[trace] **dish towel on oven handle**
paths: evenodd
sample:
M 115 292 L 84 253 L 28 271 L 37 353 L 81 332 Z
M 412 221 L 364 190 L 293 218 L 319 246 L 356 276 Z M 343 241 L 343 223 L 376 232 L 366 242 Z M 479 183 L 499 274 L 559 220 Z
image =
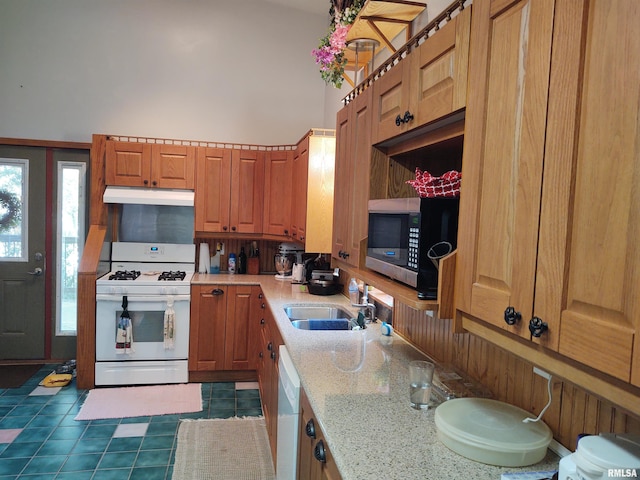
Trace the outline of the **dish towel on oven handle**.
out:
M 175 329 L 175 312 L 173 307 L 174 303 L 174 300 L 172 296 L 169 296 L 167 300 L 167 307 L 164 313 L 164 346 L 165 350 L 174 349 L 175 345 L 174 343 Z
M 133 337 L 132 324 L 129 312 L 128 311 L 128 301 L 127 296 L 123 296 L 122 306 L 123 310 L 118 321 L 116 335 L 116 354 L 127 354 L 133 352 Z

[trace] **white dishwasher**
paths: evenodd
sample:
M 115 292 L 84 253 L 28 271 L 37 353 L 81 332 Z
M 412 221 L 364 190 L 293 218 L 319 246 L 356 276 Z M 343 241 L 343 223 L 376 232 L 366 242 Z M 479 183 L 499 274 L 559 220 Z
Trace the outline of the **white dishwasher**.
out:
M 298 436 L 300 399 L 300 380 L 285 345 L 280 345 L 279 350 L 279 364 L 278 412 L 277 435 L 277 449 L 276 472 L 277 480 L 295 480 L 297 473 Z

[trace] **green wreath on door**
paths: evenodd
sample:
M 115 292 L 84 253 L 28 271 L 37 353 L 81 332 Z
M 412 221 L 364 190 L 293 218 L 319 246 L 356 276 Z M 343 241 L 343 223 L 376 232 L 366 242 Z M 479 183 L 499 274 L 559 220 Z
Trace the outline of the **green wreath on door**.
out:
M 7 231 L 19 224 L 21 217 L 21 203 L 17 196 L 5 190 L 0 190 L 0 233 Z

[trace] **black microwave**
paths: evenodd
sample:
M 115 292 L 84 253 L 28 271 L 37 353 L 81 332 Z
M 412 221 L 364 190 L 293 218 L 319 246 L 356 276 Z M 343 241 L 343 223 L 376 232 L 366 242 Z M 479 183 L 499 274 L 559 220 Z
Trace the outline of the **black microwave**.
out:
M 436 299 L 438 286 L 438 259 L 456 248 L 459 206 L 459 198 L 437 197 L 439 198 L 410 198 L 369 200 L 369 214 L 366 267 L 415 288 L 419 299 Z

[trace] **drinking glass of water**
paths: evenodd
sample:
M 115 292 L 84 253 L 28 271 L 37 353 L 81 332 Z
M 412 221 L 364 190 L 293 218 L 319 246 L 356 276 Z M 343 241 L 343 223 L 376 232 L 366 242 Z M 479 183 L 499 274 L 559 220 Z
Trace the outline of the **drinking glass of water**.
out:
M 420 361 L 416 360 L 409 363 L 410 388 L 410 404 L 413 409 L 428 409 L 431 395 L 433 375 L 435 367 L 433 363 L 426 361 Z

